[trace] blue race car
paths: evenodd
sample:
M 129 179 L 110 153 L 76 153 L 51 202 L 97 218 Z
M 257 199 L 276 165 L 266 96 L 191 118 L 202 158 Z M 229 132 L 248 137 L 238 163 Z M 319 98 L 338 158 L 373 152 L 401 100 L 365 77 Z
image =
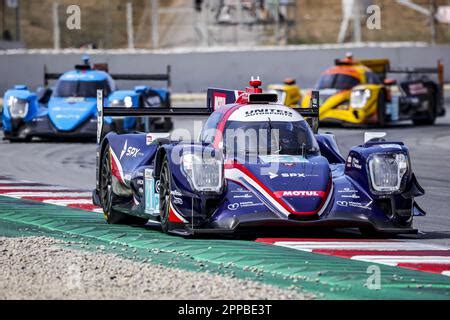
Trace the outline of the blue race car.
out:
M 93 194 L 94 203 L 102 207 L 107 222 L 111 224 L 145 224 L 149 220 L 159 223 L 164 232 L 184 236 L 218 233 L 223 234 L 248 233 L 252 235 L 279 230 L 285 232 L 309 227 L 330 228 L 357 228 L 366 234 L 408 234 L 418 232 L 412 227 L 413 217 L 426 215 L 414 200 L 425 193 L 412 171 L 408 148 L 401 142 L 387 142 L 379 137 L 370 138 L 363 144 L 352 148 L 347 158 L 341 156 L 333 135 L 318 133 L 319 92 L 313 92 L 310 108 L 294 109 L 277 103 L 277 94 L 261 93 L 261 81 L 252 79 L 251 86 L 244 91 L 209 89 L 207 109 L 129 110 L 125 109 L 103 108 L 101 94 L 99 100 L 100 127 L 98 137 L 97 186 Z M 119 134 L 113 132 L 103 135 L 101 122 L 104 116 L 162 116 L 166 114 L 174 116 L 199 115 L 210 115 L 197 142 L 172 141 L 160 135 L 151 133 Z
M 170 66 L 167 74 L 147 75 L 109 74 L 107 65 L 103 64 L 91 65 L 88 57 L 84 57 L 84 64 L 75 66 L 74 70 L 61 74 L 44 73 L 45 88 L 39 89 L 37 93 L 32 92 L 24 85 L 18 85 L 5 93 L 2 120 L 5 139 L 13 141 L 30 141 L 33 137 L 46 138 L 95 138 L 97 130 L 97 113 L 96 100 L 97 90 L 103 90 L 105 94 L 105 102 L 107 107 L 145 108 L 166 108 L 170 106 Z M 121 132 L 129 132 L 145 126 L 152 130 L 170 130 L 172 126 L 171 120 L 167 118 L 161 119 L 153 119 L 144 123 L 131 117 L 120 119 L 104 119 L 110 130 Z M 144 81 L 142 80 L 167 81 L 169 88 L 157 89 L 146 86 L 139 86 L 131 90 L 117 90 L 115 80 Z M 49 80 L 58 80 L 53 88 L 48 87 Z

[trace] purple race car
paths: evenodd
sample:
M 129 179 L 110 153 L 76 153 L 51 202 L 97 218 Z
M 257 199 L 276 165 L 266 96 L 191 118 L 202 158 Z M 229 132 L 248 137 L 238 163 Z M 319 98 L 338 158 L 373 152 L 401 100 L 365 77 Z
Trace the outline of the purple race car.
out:
M 164 232 L 185 236 L 216 233 L 222 234 L 247 233 L 255 235 L 265 231 L 281 230 L 286 231 L 309 227 L 332 228 L 357 228 L 367 233 L 404 234 L 417 232 L 412 226 L 413 217 L 425 215 L 414 199 L 424 194 L 412 171 L 408 149 L 402 142 L 387 142 L 380 138 L 375 138 L 351 149 L 347 158 L 341 156 L 333 135 L 318 133 L 318 92 L 313 92 L 310 109 L 295 109 L 279 104 L 277 95 L 262 93 L 260 80 L 251 79 L 250 86 L 244 92 L 209 88 L 207 109 L 187 109 L 175 108 L 154 110 L 148 109 L 103 108 L 101 91 L 98 98 L 99 120 L 97 174 L 97 187 L 93 194 L 94 202 L 102 207 L 107 222 L 113 224 L 144 224 L 151 220 L 160 224 Z M 209 116 L 197 142 L 172 141 L 167 137 L 150 133 L 118 134 L 112 132 L 104 136 L 102 130 L 103 116 Z

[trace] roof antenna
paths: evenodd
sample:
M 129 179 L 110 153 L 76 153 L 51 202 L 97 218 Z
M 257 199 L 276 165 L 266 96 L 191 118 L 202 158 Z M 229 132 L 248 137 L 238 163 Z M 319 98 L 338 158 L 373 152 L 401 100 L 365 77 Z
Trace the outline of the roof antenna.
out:
M 260 88 L 262 84 L 262 81 L 261 81 L 259 76 L 255 78 L 253 75 L 249 83 L 251 87 L 252 88 L 247 88 L 246 92 L 248 93 L 252 93 L 256 94 L 261 93 L 263 92 L 261 88 Z

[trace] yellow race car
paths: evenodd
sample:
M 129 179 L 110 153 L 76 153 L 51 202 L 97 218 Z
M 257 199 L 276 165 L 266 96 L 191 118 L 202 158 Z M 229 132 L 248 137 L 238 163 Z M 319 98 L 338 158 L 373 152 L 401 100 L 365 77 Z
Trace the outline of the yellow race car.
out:
M 347 55 L 346 59 L 339 59 L 335 61 L 335 65 L 324 72 L 320 77 L 316 89 L 320 91 L 320 123 L 334 123 L 356 125 L 373 125 L 384 126 L 389 123 L 405 120 L 411 120 L 417 125 L 429 125 L 434 123 L 437 116 L 445 115 L 445 111 L 443 103 L 443 65 L 439 62 L 437 68 L 423 68 L 391 69 L 389 60 L 385 59 L 359 60 L 354 60 L 352 55 Z M 391 90 L 398 81 L 385 77 L 389 73 L 403 73 L 408 75 L 398 85 L 398 93 Z M 301 107 L 308 107 L 310 102 L 310 93 L 307 93 L 302 102 Z M 433 81 L 424 74 L 437 73 L 439 82 Z
M 285 79 L 283 84 L 273 84 L 268 86 L 268 91 L 272 93 L 276 93 L 279 99 L 278 102 L 284 105 L 289 106 L 293 108 L 299 108 L 302 100 L 302 95 L 300 87 L 296 84 L 296 80 L 291 78 L 287 78 L 289 79 Z

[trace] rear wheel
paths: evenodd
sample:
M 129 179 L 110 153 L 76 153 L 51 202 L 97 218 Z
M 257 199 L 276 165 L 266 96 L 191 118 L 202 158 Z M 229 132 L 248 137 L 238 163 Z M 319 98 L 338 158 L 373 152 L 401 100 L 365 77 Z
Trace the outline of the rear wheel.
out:
M 413 119 L 413 123 L 418 126 L 432 125 L 435 123 L 437 115 L 436 109 L 436 104 L 435 99 L 434 92 L 431 92 L 428 101 L 428 109 L 425 115 L 422 117 L 415 119 Z
M 152 132 L 163 132 L 165 133 L 171 131 L 173 128 L 173 123 L 171 119 L 172 118 L 160 118 L 152 119 L 150 126 L 151 133 Z
M 159 193 L 160 213 L 161 227 L 163 232 L 166 233 L 169 231 L 169 221 L 170 199 L 170 189 L 171 191 L 170 182 L 170 171 L 167 159 L 167 155 L 164 159 L 160 175 L 160 184 Z
M 109 224 L 131 224 L 144 225 L 149 220 L 141 218 L 128 215 L 113 209 L 113 201 L 112 180 L 111 169 L 110 156 L 109 145 L 107 145 L 104 153 L 101 160 L 100 187 L 99 193 L 105 219 Z
M 381 90 L 378 96 L 377 107 L 377 111 L 378 125 L 381 127 L 385 127 L 387 122 L 386 119 L 386 100 L 385 93 L 382 91 Z

